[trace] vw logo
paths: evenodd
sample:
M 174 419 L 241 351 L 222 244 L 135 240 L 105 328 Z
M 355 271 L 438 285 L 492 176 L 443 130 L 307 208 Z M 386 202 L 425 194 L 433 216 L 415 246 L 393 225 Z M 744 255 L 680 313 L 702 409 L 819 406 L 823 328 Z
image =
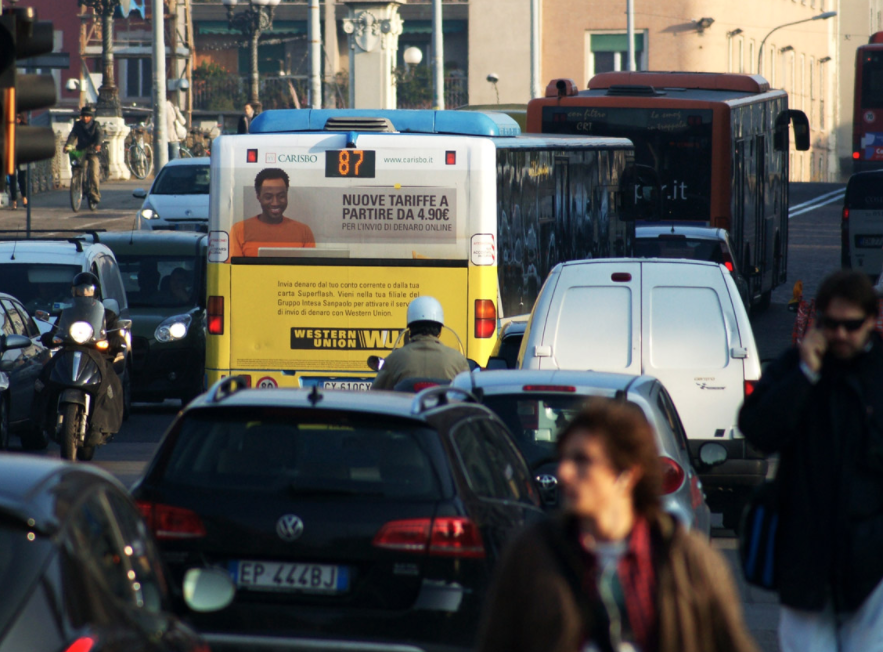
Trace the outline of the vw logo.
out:
M 541 489 L 548 491 L 556 488 L 558 483 L 557 479 L 554 475 L 546 474 L 538 475 L 536 479 Z
M 276 531 L 279 537 L 284 541 L 291 542 L 297 539 L 302 535 L 304 528 L 303 522 L 297 515 L 288 514 L 279 518 L 276 525 Z

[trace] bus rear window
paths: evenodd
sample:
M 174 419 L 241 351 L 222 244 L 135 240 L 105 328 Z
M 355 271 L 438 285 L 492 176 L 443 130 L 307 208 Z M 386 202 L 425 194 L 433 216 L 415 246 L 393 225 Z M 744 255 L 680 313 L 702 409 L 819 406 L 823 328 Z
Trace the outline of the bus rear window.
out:
M 861 70 L 862 80 L 861 108 L 866 109 L 883 109 L 883 53 L 873 52 L 865 55 Z
M 294 494 L 360 495 L 422 499 L 438 499 L 440 495 L 438 478 L 429 453 L 431 432 L 419 426 L 383 423 L 382 418 L 354 420 L 349 416 L 305 419 L 294 413 L 288 418 L 263 418 L 251 415 L 239 417 L 224 413 L 222 417 L 195 414 L 182 423 L 165 469 L 165 481 L 181 486 L 225 490 L 283 491 Z

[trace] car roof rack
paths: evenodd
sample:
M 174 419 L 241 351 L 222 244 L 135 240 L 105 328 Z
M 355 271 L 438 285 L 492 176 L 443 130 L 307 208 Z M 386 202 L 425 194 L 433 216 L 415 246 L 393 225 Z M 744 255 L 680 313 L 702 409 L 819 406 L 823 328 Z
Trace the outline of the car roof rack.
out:
M 100 243 L 100 238 L 99 233 L 104 233 L 107 229 L 32 229 L 28 230 L 22 229 L 0 229 L 0 242 L 42 241 L 51 242 L 68 242 L 75 245 L 78 252 L 82 252 L 82 245 L 84 242 L 84 236 L 88 235 L 92 237 L 92 244 Z M 73 236 L 68 236 L 50 237 L 43 235 L 34 237 L 31 234 L 42 234 L 75 233 L 81 235 Z M 9 237 L 4 234 L 24 234 L 24 237 Z
M 411 410 L 412 414 L 420 414 L 431 409 L 451 404 L 449 393 L 460 394 L 463 398 L 458 402 L 479 404 L 478 399 L 470 392 L 464 389 L 447 385 L 442 385 L 427 388 L 423 390 L 416 395 L 412 403 Z M 435 399 L 434 403 L 429 403 L 426 399 Z
M 215 383 L 208 391 L 208 402 L 213 403 L 217 403 L 240 391 L 249 387 L 248 377 L 239 375 L 235 375 L 225 377 Z

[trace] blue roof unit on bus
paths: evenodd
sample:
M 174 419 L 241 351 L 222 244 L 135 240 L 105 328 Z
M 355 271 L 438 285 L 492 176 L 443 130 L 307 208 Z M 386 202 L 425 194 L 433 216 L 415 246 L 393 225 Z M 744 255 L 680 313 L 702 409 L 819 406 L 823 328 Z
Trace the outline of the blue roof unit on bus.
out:
M 468 111 L 336 109 L 291 109 L 287 110 L 267 110 L 258 115 L 250 125 L 250 134 L 292 133 L 297 132 L 323 132 L 327 121 L 332 118 L 387 118 L 398 133 L 461 135 L 467 136 L 512 137 L 520 135 L 520 128 L 515 120 L 503 113 Z

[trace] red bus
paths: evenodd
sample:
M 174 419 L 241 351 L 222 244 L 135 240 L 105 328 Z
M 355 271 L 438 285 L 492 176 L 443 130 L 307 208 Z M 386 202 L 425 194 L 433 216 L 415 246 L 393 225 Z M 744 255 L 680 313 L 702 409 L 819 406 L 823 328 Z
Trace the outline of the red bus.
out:
M 787 92 L 772 89 L 761 76 L 717 73 L 608 72 L 593 76 L 586 91 L 578 91 L 571 79 L 553 80 L 546 89 L 545 97 L 532 100 L 528 106 L 527 131 L 625 137 L 634 141 L 636 165 L 653 167 L 658 178 L 661 198 L 658 219 L 679 224 L 702 224 L 728 230 L 750 286 L 751 303 L 762 307 L 769 303 L 771 290 L 786 280 L 788 227 L 789 125 L 794 124 L 796 150 L 809 149 L 809 123 L 803 111 L 789 110 Z
M 852 156 L 854 164 L 853 171 L 857 172 L 883 168 L 883 32 L 877 32 L 870 37 L 869 43 L 858 47 L 856 53 L 855 83 L 854 90 L 853 140 Z

